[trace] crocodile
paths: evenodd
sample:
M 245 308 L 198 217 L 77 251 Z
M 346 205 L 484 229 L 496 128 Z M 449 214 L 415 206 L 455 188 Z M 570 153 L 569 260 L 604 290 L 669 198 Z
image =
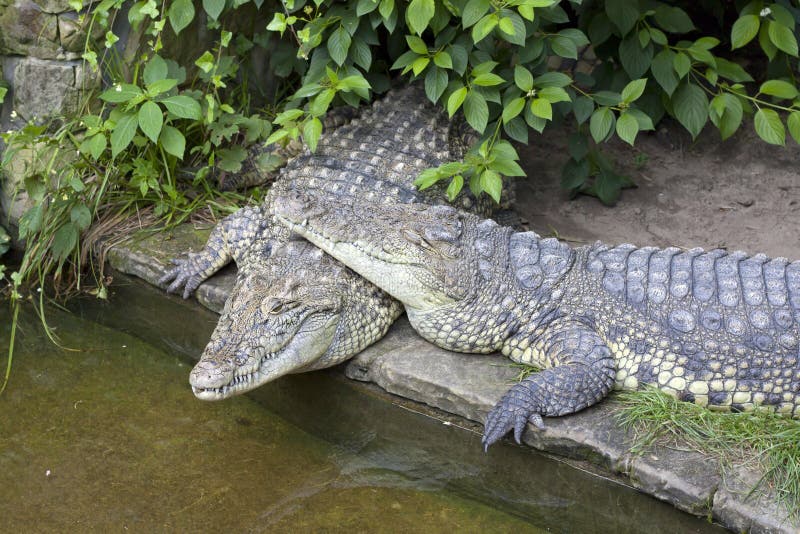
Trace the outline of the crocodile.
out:
M 514 360 L 540 369 L 509 389 L 487 415 L 483 442 L 486 448 L 512 430 L 518 443 L 528 422 L 542 429 L 544 417 L 568 415 L 601 401 L 614 388 L 633 389 L 652 385 L 678 398 L 717 410 L 734 411 L 769 409 L 791 417 L 800 417 L 800 367 L 797 344 L 800 339 L 800 261 L 719 250 L 637 247 L 630 244 L 611 246 L 600 243 L 574 248 L 560 240 L 514 230 L 446 206 L 398 205 L 375 207 L 364 202 L 338 203 L 309 191 L 292 191 L 272 205 L 278 220 L 401 301 L 413 327 L 424 338 L 445 349 L 471 353 L 500 352 Z
M 246 207 L 223 219 L 212 231 L 203 250 L 176 261 L 159 282 L 170 292 L 180 292 L 187 299 L 201 282 L 233 260 L 238 268 L 237 279 L 212 336 L 189 378 L 195 396 L 207 400 L 219 400 L 245 392 L 289 373 L 308 371 L 333 366 L 353 356 L 382 337 L 403 310 L 399 302 L 272 220 L 268 209 L 283 192 L 291 188 L 307 189 L 334 198 L 356 197 L 389 204 L 446 201 L 441 190 L 416 191 L 412 183 L 422 170 L 462 157 L 471 139 L 459 122 L 451 122 L 427 100 L 420 87 L 412 86 L 395 90 L 356 117 L 322 136 L 315 153 L 305 152 L 285 163 L 263 205 Z M 463 194 L 455 200 L 459 207 L 489 214 L 495 203 Z M 256 166 L 250 166 L 260 177 L 267 175 Z

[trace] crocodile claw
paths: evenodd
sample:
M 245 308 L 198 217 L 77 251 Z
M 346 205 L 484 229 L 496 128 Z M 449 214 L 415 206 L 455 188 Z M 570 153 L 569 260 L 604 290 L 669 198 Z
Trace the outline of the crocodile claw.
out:
M 513 429 L 515 442 L 521 443 L 522 434 L 529 422 L 539 429 L 544 429 L 543 420 L 541 414 L 531 409 L 528 403 L 520 403 L 518 398 L 514 395 L 512 388 L 488 414 L 482 443 L 485 451 Z
M 175 259 L 171 260 L 176 266 L 169 270 L 158 280 L 158 284 L 162 287 L 169 284 L 166 288 L 166 292 L 171 293 L 179 293 L 183 287 L 182 298 L 188 299 L 201 283 L 202 279 L 191 267 L 191 258 L 186 259 Z

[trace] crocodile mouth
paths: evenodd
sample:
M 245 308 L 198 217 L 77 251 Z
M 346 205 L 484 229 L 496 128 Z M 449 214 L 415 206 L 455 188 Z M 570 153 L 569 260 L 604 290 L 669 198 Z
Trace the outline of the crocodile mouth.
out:
M 193 385 L 191 387 L 195 396 L 203 400 L 220 400 L 244 393 L 253 389 L 274 378 L 274 376 L 268 372 L 272 369 L 268 364 L 276 359 L 280 352 L 264 352 L 260 359 L 257 367 L 241 368 L 237 369 L 238 372 L 230 382 L 222 386 L 213 388 L 206 388 Z

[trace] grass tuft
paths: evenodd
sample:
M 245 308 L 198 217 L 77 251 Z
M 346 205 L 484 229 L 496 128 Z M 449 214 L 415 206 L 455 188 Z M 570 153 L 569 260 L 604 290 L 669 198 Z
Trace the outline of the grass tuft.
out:
M 653 387 L 641 390 L 620 392 L 616 397 L 624 404 L 618 419 L 622 425 L 634 431 L 636 441 L 632 451 L 641 452 L 660 439 L 679 441 L 702 453 L 713 453 L 719 456 L 724 466 L 744 460 L 757 462 L 765 472 L 761 481 L 773 489 L 794 518 L 800 517 L 800 422 L 765 410 L 743 413 L 731 413 L 715 412 L 694 404 L 681 401 Z

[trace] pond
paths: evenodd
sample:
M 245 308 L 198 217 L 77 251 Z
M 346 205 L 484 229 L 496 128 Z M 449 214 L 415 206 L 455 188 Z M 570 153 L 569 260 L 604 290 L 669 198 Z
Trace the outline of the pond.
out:
M 183 531 L 202 528 L 238 532 L 358 531 L 379 532 L 666 532 L 709 533 L 725 531 L 619 484 L 506 442 L 484 454 L 476 433 L 408 409 L 346 379 L 336 370 L 285 377 L 248 395 L 215 404 L 194 399 L 187 382 L 189 369 L 210 335 L 217 316 L 129 279 L 117 278 L 109 302 L 81 299 L 70 304 L 72 314 L 49 307 L 46 318 L 67 351 L 48 341 L 31 308 L 22 309 L 11 381 L 0 401 L 0 513 L 4 531 Z M 7 347 L 11 327 L 7 305 L 0 310 L 0 347 Z

